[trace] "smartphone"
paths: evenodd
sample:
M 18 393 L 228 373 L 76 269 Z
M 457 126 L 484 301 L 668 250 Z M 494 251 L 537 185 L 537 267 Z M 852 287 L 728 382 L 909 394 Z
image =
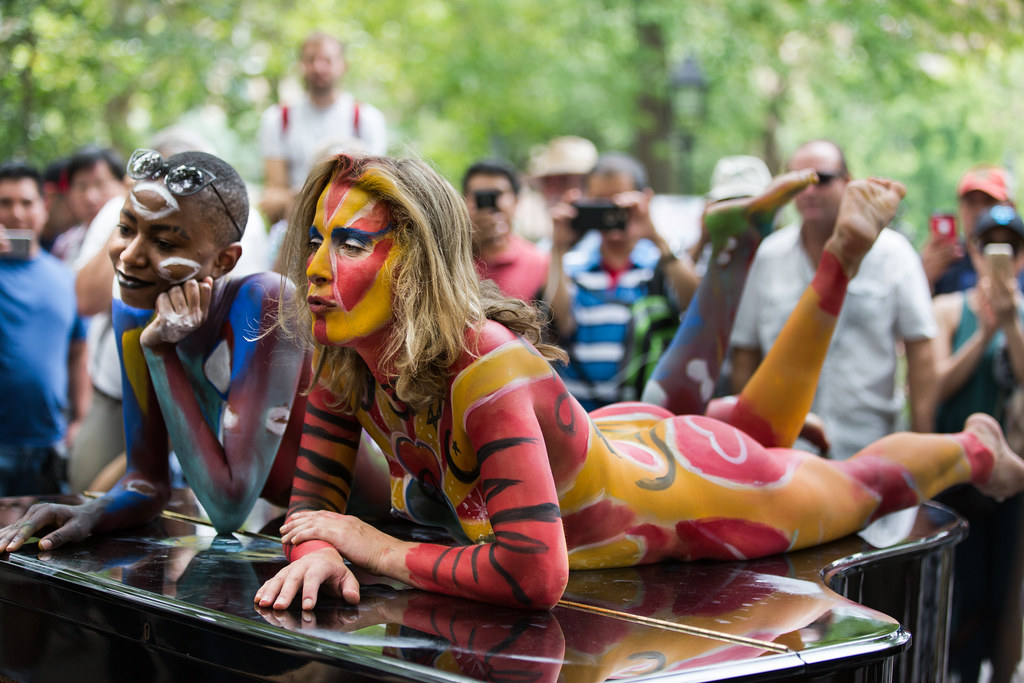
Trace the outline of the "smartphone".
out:
M 936 212 L 931 215 L 930 220 L 930 231 L 933 239 L 949 241 L 953 242 L 957 241 L 956 218 L 954 214 L 948 213 Z
M 4 235 L 10 244 L 10 252 L 0 253 L 0 258 L 12 260 L 26 260 L 30 257 L 31 248 L 34 238 L 34 233 L 30 230 L 23 230 L 13 229 L 4 231 Z
M 482 190 L 474 192 L 474 200 L 477 209 L 497 209 L 497 200 L 500 195 L 500 192 L 496 190 Z
M 1002 243 L 989 243 L 984 248 L 984 256 L 987 262 L 992 277 L 1002 279 L 1012 278 L 1014 269 L 1013 265 L 1014 255 L 1012 247 L 1008 244 Z
M 573 230 L 579 234 L 592 230 L 606 231 L 613 230 L 625 230 L 628 224 L 629 210 L 621 207 L 608 200 L 579 200 L 573 204 L 578 213 L 571 223 Z

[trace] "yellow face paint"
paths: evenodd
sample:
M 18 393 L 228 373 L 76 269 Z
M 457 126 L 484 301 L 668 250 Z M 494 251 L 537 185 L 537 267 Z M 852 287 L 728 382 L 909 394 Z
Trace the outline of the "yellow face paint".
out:
M 324 345 L 346 345 L 383 330 L 392 317 L 392 290 L 393 274 L 403 254 L 389 234 L 392 228 L 386 206 L 360 187 L 348 181 L 335 178 L 321 194 L 310 233 L 310 240 L 315 249 L 307 265 L 309 287 L 307 300 L 313 317 L 313 336 Z

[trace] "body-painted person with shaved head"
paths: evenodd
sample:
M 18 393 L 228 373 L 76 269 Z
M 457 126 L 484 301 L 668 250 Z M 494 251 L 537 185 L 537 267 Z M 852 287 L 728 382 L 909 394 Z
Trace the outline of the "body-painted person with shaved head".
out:
M 570 569 L 632 566 L 668 559 L 751 558 L 814 545 L 852 533 L 882 514 L 921 502 L 954 483 L 971 482 L 994 497 L 1006 496 L 1024 487 L 1024 465 L 1009 449 L 991 418 L 972 416 L 961 433 L 950 435 L 899 434 L 880 440 L 849 461 L 833 462 L 777 445 L 793 440 L 804 416 L 775 415 L 786 383 L 741 397 L 730 424 L 699 415 L 678 416 L 651 403 L 616 404 L 587 414 L 548 363 L 558 352 L 538 342 L 540 327 L 534 310 L 477 281 L 471 257 L 471 228 L 461 197 L 426 164 L 413 160 L 340 156 L 318 166 L 306 182 L 286 238 L 291 278 L 307 287 L 307 302 L 282 311 L 282 319 L 314 344 L 314 383 L 309 398 L 289 513 L 281 532 L 290 563 L 254 596 L 259 607 L 285 609 L 297 596 L 304 610 L 314 607 L 319 590 L 357 603 L 360 589 L 345 561 L 424 590 L 521 607 L 550 608 L 562 595 Z M 802 363 L 813 368 L 823 354 L 849 279 L 902 198 L 904 186 L 886 179 L 851 182 L 837 228 L 817 276 L 792 320 L 793 334 L 775 348 L 802 347 Z M 391 466 L 393 510 L 417 522 L 446 526 L 458 541 L 453 545 L 402 541 L 387 535 L 345 512 L 361 427 L 381 446 Z M 791 412 L 807 411 L 799 400 L 785 403 Z M 815 181 L 811 176 L 792 179 L 797 185 Z
M 187 152 L 164 159 L 153 150 L 138 150 L 128 164 L 128 173 L 137 181 L 122 207 L 120 222 L 108 244 L 120 295 L 113 303 L 112 316 L 121 359 L 127 456 L 127 473 L 106 495 L 79 506 L 44 504 L 33 506 L 19 522 L 0 530 L 0 549 L 14 550 L 39 529 L 58 527 L 40 540 L 40 548 L 47 549 L 102 531 L 141 524 L 158 515 L 170 496 L 169 449 L 174 449 L 187 480 L 219 533 L 237 530 L 259 496 L 284 505 L 288 500 L 305 403 L 301 390 L 308 384 L 308 353 L 271 329 L 279 298 L 289 299 L 291 288 L 281 289 L 281 278 L 267 273 L 227 278 L 241 254 L 240 241 L 249 210 L 244 182 L 230 165 L 207 153 Z

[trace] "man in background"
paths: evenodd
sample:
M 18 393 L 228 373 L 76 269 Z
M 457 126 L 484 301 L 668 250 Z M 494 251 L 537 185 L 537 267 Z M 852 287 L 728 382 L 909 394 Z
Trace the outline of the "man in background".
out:
M 356 149 L 377 155 L 385 155 L 387 147 L 386 119 L 378 109 L 367 103 L 356 100 L 352 94 L 341 89 L 340 84 L 348 68 L 343 45 L 338 39 L 323 33 L 313 33 L 305 39 L 301 47 L 300 58 L 306 97 L 294 106 L 274 104 L 262 114 L 259 131 L 259 139 L 264 168 L 265 188 L 259 206 L 271 224 L 287 218 L 294 195 L 302 186 L 313 164 L 328 151 L 346 149 Z
M 505 295 L 529 301 L 541 298 L 548 273 L 548 255 L 517 234 L 514 227 L 520 186 L 516 171 L 502 160 L 484 160 L 471 164 L 462 178 L 462 189 L 473 228 L 473 244 L 474 258 L 480 278 L 493 280 Z
M 112 149 L 87 146 L 74 153 L 69 159 L 66 171 L 67 181 L 66 201 L 76 224 L 57 237 L 51 252 L 69 265 L 77 259 L 81 246 L 99 213 L 107 203 L 114 199 L 123 199 L 127 192 L 127 186 L 124 180 L 124 160 Z
M 556 366 L 569 391 L 589 410 L 618 401 L 639 399 L 639 389 L 628 380 L 636 374 L 632 366 L 639 354 L 627 345 L 634 303 L 651 294 L 666 296 L 674 309 L 674 323 L 678 325 L 678 313 L 687 306 L 699 282 L 688 256 L 677 257 L 654 225 L 649 209 L 653 191 L 648 184 L 646 171 L 637 159 L 624 154 L 611 153 L 601 156 L 585 180 L 585 194 L 571 189 L 551 211 L 554 226 L 549 277 L 545 299 L 551 308 L 552 326 L 560 343 L 570 355 L 569 364 Z M 605 224 L 581 240 L 579 200 L 599 201 L 608 208 L 598 208 L 605 217 L 619 215 L 621 223 Z
M 885 229 L 871 248 L 849 286 L 811 408 L 824 422 L 826 434 L 832 445 L 828 457 L 844 459 L 897 428 L 903 398 L 896 386 L 898 344 L 905 346 L 912 430 L 930 433 L 934 422 L 935 369 L 931 342 L 937 330 L 921 260 L 907 239 L 892 229 Z M 769 234 L 759 246 L 746 281 L 731 337 L 733 393 L 740 393 L 775 340 L 805 289 L 812 281 L 825 244 L 834 231 L 841 197 L 850 177 L 843 151 L 830 140 L 813 140 L 799 147 L 789 162 L 789 171 L 813 169 L 819 181 L 803 189 L 794 199 L 801 221 Z
M 0 347 L 0 496 L 58 493 L 63 487 L 64 448 L 74 437 L 89 402 L 89 383 L 86 368 L 84 325 L 77 314 L 72 274 L 59 260 L 42 250 L 39 240 L 47 219 L 43 196 L 43 178 L 35 168 L 13 162 L 0 165 L 0 337 L 4 340 Z

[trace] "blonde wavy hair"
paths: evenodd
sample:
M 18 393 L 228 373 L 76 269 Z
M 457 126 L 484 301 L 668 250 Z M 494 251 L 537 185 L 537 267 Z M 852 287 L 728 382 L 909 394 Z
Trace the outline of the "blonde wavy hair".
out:
M 429 165 L 417 159 L 364 156 L 346 153 L 327 159 L 313 168 L 297 198 L 282 246 L 284 273 L 303 292 L 307 286 L 306 265 L 314 250 L 308 238 L 320 195 L 336 175 L 363 189 L 388 207 L 392 225 L 391 235 L 403 254 L 392 275 L 393 328 L 381 356 L 381 368 L 389 368 L 389 380 L 398 398 L 414 410 L 422 410 L 446 396 L 450 367 L 465 353 L 476 354 L 473 330 L 478 331 L 487 318 L 501 323 L 536 346 L 547 360 L 566 360 L 565 353 L 558 347 L 542 342 L 543 320 L 536 309 L 523 301 L 503 296 L 492 282 L 480 283 L 471 253 L 472 228 L 462 196 Z M 342 401 L 354 407 L 374 382 L 363 359 L 352 348 L 320 345 L 313 339 L 311 316 L 303 295 L 279 301 L 278 325 L 314 349 L 314 386 L 318 381 Z

